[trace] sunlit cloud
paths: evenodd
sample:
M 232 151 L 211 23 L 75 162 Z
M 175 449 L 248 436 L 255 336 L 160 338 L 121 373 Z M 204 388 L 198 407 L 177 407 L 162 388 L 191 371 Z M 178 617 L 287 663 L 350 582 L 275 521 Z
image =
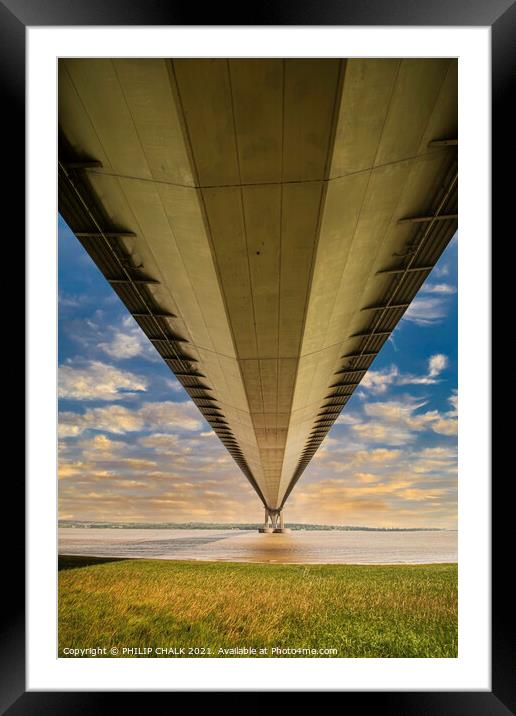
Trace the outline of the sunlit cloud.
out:
M 60 413 L 59 420 L 59 428 L 61 437 L 72 437 L 80 435 L 86 430 L 91 429 L 105 431 L 116 434 L 121 434 L 140 431 L 145 429 L 171 431 L 175 430 L 194 431 L 198 430 L 202 427 L 203 423 L 197 409 L 191 401 L 180 402 L 164 401 L 162 402 L 147 402 L 133 409 L 117 405 L 89 409 L 82 413 L 67 411 Z
M 190 431 L 199 430 L 203 424 L 196 406 L 190 401 L 181 402 L 165 401 L 163 402 L 144 403 L 139 409 L 139 413 L 151 429 L 170 430 L 176 429 Z
M 360 463 L 380 463 L 391 462 L 397 460 L 401 454 L 399 450 L 395 450 L 383 448 L 379 448 L 375 449 L 356 453 L 356 461 Z
M 133 396 L 147 389 L 147 381 L 131 372 L 122 370 L 98 361 L 90 361 L 82 367 L 75 367 L 69 364 L 63 364 L 59 367 L 58 376 L 58 397 L 79 400 L 119 400 Z
M 448 365 L 448 357 L 442 354 L 437 354 L 430 357 L 428 361 L 428 373 L 424 375 L 414 375 L 406 373 L 401 373 L 395 365 L 379 370 L 369 370 L 360 383 L 362 389 L 366 389 L 371 393 L 376 395 L 385 394 L 391 386 L 418 385 L 433 385 L 439 382 L 437 378 Z
M 399 378 L 399 372 L 396 366 L 393 366 L 379 371 L 369 370 L 361 381 L 361 387 L 368 389 L 372 392 L 378 394 L 385 393 L 390 385 L 392 385 Z
M 449 397 L 452 409 L 443 412 L 435 410 L 421 412 L 428 401 L 407 396 L 390 400 L 364 403 L 361 414 L 356 412 L 341 415 L 337 421 L 336 425 L 345 427 L 352 436 L 369 445 L 381 444 L 395 446 L 407 444 L 416 440 L 419 435 L 428 431 L 447 436 L 457 435 L 457 423 L 456 392 Z
M 371 417 L 381 418 L 387 424 L 391 424 L 398 427 L 403 426 L 412 433 L 428 429 L 441 434 L 448 435 L 456 434 L 456 414 L 452 411 L 441 413 L 436 410 L 429 411 L 422 413 L 416 412 L 426 404 L 409 398 L 404 401 L 395 400 L 382 403 L 380 402 L 367 404 L 364 408 L 364 412 Z

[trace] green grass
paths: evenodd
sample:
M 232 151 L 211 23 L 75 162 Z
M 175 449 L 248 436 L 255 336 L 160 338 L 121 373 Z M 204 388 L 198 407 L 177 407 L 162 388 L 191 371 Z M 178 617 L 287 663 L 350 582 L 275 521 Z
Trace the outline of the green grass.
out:
M 64 648 L 118 648 L 121 657 L 123 647 L 184 647 L 187 657 L 189 648 L 210 649 L 203 656 L 235 656 L 218 650 L 250 646 L 260 651 L 252 656 L 277 656 L 271 648 L 336 648 L 331 657 L 457 657 L 457 564 L 385 566 L 351 565 L 284 565 L 145 560 L 106 560 L 61 556 L 59 578 L 59 656 L 65 656 Z

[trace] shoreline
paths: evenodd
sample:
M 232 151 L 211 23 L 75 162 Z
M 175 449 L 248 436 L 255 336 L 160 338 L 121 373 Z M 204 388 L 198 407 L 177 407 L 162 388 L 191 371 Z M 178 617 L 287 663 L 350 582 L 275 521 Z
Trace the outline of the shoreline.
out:
M 293 566 L 313 566 L 322 567 L 326 566 L 333 567 L 343 566 L 364 567 L 396 567 L 401 566 L 405 567 L 418 566 L 447 566 L 459 564 L 457 560 L 451 560 L 439 562 L 421 562 L 415 561 L 409 562 L 405 561 L 393 562 L 310 562 L 304 561 L 296 562 L 292 561 L 286 562 L 275 560 L 250 560 L 201 558 L 189 557 L 182 558 L 172 557 L 130 557 L 113 554 L 112 556 L 99 556 L 91 554 L 58 553 L 58 559 L 96 560 L 96 563 L 119 561 L 148 561 L 168 563 L 179 563 L 190 562 L 206 564 L 264 565 Z

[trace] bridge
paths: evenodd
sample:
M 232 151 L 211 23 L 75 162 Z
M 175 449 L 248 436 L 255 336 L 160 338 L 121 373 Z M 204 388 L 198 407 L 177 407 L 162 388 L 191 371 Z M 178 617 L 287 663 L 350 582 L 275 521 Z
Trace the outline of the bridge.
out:
M 456 59 L 63 59 L 59 61 L 59 212 L 250 482 L 265 507 L 264 531 L 284 530 L 283 507 L 301 475 L 457 229 L 457 63 Z

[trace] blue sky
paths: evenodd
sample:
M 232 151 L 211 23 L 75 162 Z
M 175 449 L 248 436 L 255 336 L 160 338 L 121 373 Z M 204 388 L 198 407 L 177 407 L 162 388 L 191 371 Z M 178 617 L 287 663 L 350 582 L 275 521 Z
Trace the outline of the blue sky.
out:
M 258 521 L 262 519 L 261 504 L 247 481 L 181 387 L 64 222 L 59 217 L 59 436 L 60 518 L 133 522 Z M 457 405 L 457 237 L 454 238 L 296 486 L 286 506 L 286 521 L 375 526 L 456 527 Z

